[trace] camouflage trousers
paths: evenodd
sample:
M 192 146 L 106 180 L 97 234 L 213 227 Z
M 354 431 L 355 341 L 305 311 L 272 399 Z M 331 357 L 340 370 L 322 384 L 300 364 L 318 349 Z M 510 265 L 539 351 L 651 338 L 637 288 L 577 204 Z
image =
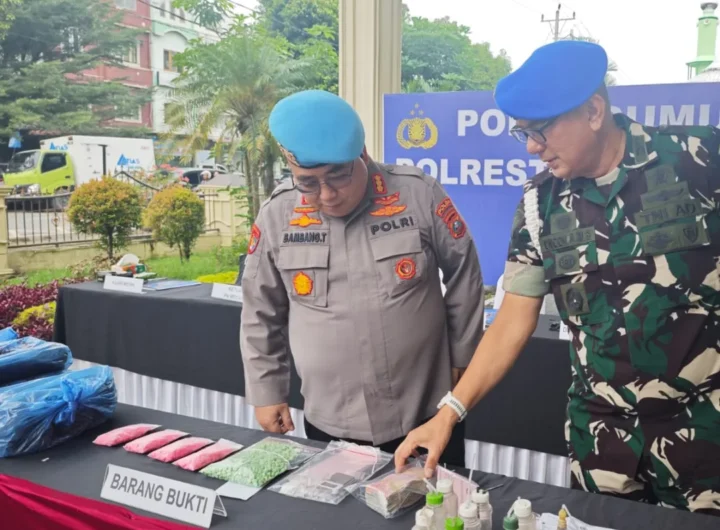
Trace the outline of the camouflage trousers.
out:
M 700 513 L 720 516 L 720 391 L 716 391 L 664 417 L 657 417 L 652 420 L 615 413 L 598 413 L 591 400 L 571 397 L 568 407 L 568 419 L 565 432 L 571 463 L 572 488 Z

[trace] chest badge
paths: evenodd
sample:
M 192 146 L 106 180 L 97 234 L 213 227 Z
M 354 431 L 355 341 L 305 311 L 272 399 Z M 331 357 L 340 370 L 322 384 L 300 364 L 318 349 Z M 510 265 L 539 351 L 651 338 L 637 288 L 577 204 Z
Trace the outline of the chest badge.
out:
M 298 226 L 303 228 L 307 228 L 308 226 L 315 225 L 322 225 L 322 220 L 317 218 L 309 217 L 307 213 L 303 213 L 300 217 L 291 219 L 289 224 L 292 226 Z
M 383 206 L 389 206 L 399 201 L 400 199 L 400 194 L 401 193 L 397 192 L 387 196 L 374 199 L 375 204 Z
M 398 277 L 402 280 L 410 280 L 414 278 L 416 274 L 416 264 L 414 260 L 406 257 L 399 260 L 396 264 L 395 271 Z
M 407 205 L 391 205 L 385 206 L 371 212 L 370 213 L 371 216 L 380 217 L 390 217 L 398 214 L 403 212 L 407 209 Z
M 299 272 L 294 275 L 293 280 L 293 286 L 297 295 L 300 296 L 307 296 L 311 294 L 313 290 L 313 281 L 305 272 Z

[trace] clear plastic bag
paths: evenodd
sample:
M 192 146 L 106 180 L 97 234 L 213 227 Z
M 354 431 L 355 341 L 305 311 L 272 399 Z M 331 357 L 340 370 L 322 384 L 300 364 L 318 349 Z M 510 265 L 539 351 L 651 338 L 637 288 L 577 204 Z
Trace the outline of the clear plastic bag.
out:
M 0 330 L 0 342 L 3 342 L 17 339 L 18 335 L 12 327 L 8 327 Z
M 101 424 L 110 418 L 114 412 L 117 402 L 116 390 L 111 369 L 105 366 L 97 366 L 88 369 L 58 374 L 27 382 L 14 384 L 0 389 L 0 457 L 9 457 L 46 450 L 79 435 L 85 431 Z
M 157 449 L 173 442 L 188 435 L 186 432 L 172 429 L 167 429 L 149 434 L 125 444 L 123 447 L 127 452 L 142 454 L 146 454 Z
M 18 339 L 0 342 L 0 386 L 33 379 L 37 377 L 63 371 L 72 364 L 72 355 L 69 348 L 62 344 L 49 342 L 33 337 L 26 337 Z
M 350 485 L 346 489 L 357 499 L 387 519 L 393 518 L 404 514 L 423 501 L 428 490 L 424 472 L 424 464 L 422 460 L 412 459 L 398 474 L 394 469 L 378 477 Z
M 279 438 L 266 438 L 232 456 L 203 468 L 200 472 L 210 477 L 255 488 L 261 488 L 274 479 L 287 471 L 295 469 L 321 450 L 288 440 Z
M 196 437 L 190 437 L 184 439 L 178 440 L 164 447 L 158 449 L 150 453 L 147 457 L 166 463 L 170 463 L 175 461 L 199 450 L 213 443 L 212 439 Z
M 242 449 L 243 445 L 227 440 L 222 439 L 214 444 L 174 462 L 173 465 L 189 471 L 197 471 L 209 465 L 219 461 L 236 452 Z
M 134 424 L 118 428 L 98 436 L 93 442 L 94 444 L 103 446 L 112 447 L 126 443 L 136 439 L 160 427 L 160 425 L 154 424 Z
M 289 475 L 272 486 L 269 490 L 291 497 L 306 499 L 331 504 L 338 504 L 349 495 L 348 488 L 357 483 L 369 479 L 382 469 L 392 460 L 392 455 L 383 452 L 376 448 L 358 445 L 345 442 L 331 442 L 326 449 L 317 455 L 306 465 L 301 469 Z

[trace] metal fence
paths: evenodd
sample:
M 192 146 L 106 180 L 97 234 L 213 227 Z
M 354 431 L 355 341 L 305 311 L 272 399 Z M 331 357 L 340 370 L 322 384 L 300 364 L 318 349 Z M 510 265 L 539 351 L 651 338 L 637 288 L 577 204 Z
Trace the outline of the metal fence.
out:
M 96 241 L 99 237 L 95 235 L 78 232 L 70 222 L 67 213 L 67 206 L 71 193 L 63 193 L 50 196 L 36 197 L 28 197 L 14 196 L 6 198 L 7 219 L 8 227 L 8 247 L 13 248 L 53 245 L 57 246 L 61 245 Z M 197 195 L 205 202 L 205 225 L 208 232 L 214 226 L 215 218 L 215 208 L 211 207 L 215 195 L 206 193 Z M 142 228 L 136 228 L 131 234 L 131 239 L 147 239 L 151 238 L 151 232 Z M 148 203 L 157 190 L 147 187 L 140 189 L 144 204 Z

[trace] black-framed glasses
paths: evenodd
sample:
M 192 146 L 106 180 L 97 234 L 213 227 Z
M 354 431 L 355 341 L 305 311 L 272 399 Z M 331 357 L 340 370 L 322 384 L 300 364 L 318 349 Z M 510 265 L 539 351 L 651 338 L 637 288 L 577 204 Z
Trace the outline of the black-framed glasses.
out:
M 547 121 L 539 127 L 525 128 L 514 128 L 510 131 L 513 137 L 518 141 L 525 144 L 530 139 L 540 144 L 545 144 L 547 141 L 544 131 L 552 125 L 557 119 L 557 117 Z
M 349 170 L 345 173 L 322 180 L 312 177 L 300 177 L 299 179 L 295 179 L 295 186 L 301 194 L 311 195 L 315 195 L 319 194 L 323 184 L 334 191 L 337 191 L 346 187 L 349 186 L 352 180 L 354 169 L 354 160 L 350 166 Z

